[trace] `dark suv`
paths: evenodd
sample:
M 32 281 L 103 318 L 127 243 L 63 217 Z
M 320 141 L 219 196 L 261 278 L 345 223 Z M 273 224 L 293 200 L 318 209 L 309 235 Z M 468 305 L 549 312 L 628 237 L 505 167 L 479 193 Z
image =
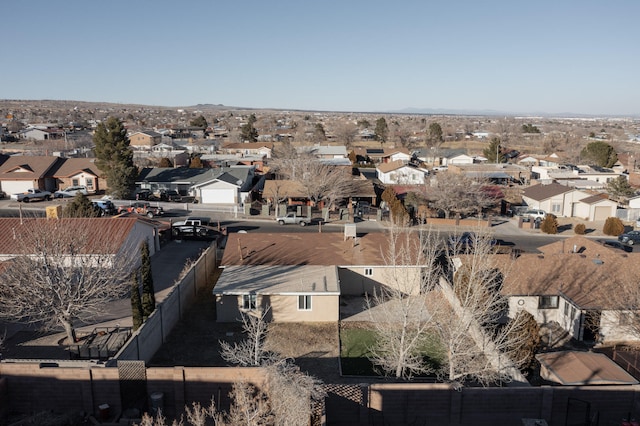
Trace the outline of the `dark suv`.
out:
M 630 245 L 633 245 L 637 243 L 640 243 L 640 231 L 636 230 L 632 231 L 631 231 L 621 234 L 618 238 L 618 240 L 623 243 Z

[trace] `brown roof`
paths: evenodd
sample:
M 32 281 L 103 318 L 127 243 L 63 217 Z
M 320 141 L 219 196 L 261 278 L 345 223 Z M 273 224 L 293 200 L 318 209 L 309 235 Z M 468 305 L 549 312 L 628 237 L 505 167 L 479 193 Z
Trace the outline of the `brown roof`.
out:
M 258 233 L 236 234 L 229 235 L 221 265 L 225 266 L 232 265 L 377 265 L 383 265 L 384 261 L 382 255 L 388 244 L 388 236 L 384 233 L 370 233 L 358 238 L 355 246 L 352 238 L 345 241 L 343 233 Z
M 62 232 L 66 231 L 75 232 L 79 229 L 89 231 L 89 243 L 82 249 L 87 253 L 115 253 L 121 249 L 138 220 L 134 218 L 70 218 L 56 219 L 34 218 L 23 219 L 17 218 L 0 218 L 0 254 L 9 255 L 19 254 L 25 250 L 25 244 L 18 244 L 17 240 L 23 241 L 29 235 L 27 229 L 42 229 L 46 227 L 56 227 Z
M 274 144 L 271 142 L 253 142 L 251 143 L 230 143 L 222 145 L 222 149 L 255 149 L 266 148 L 273 149 Z
M 60 178 L 70 177 L 84 171 L 95 176 L 100 176 L 101 172 L 95 164 L 95 158 L 68 158 L 59 164 L 56 169 L 52 171 L 53 177 Z
M 589 352 L 565 351 L 537 354 L 536 359 L 541 363 L 542 369 L 541 374 L 545 379 L 565 385 L 631 385 L 639 384 L 637 380 L 604 354 Z
M 547 185 L 535 185 L 525 189 L 522 196 L 530 198 L 534 200 L 539 201 L 545 200 L 557 195 L 572 191 L 574 189 L 567 186 L 556 183 L 552 183 Z
M 45 177 L 50 170 L 55 166 L 57 162 L 62 162 L 62 158 L 50 156 L 12 156 L 0 166 L 0 180 L 30 180 L 39 179 Z
M 613 309 L 620 308 L 611 297 L 611 291 L 640 275 L 640 253 L 627 253 L 604 246 L 595 241 L 580 236 L 576 236 L 538 248 L 543 254 L 523 254 L 515 262 L 506 278 L 501 292 L 508 296 L 545 295 L 557 295 L 561 293 L 584 309 Z
M 306 198 L 307 194 L 303 186 L 299 182 L 291 180 L 266 180 L 263 191 L 263 196 L 270 197 L 277 195 L 280 197 L 299 197 Z
M 609 199 L 607 195 L 605 194 L 597 194 L 580 200 L 580 202 L 582 202 L 588 204 L 595 204 L 599 202 L 604 201 Z
M 405 164 L 404 162 L 400 160 L 396 160 L 396 161 L 389 162 L 387 163 L 383 163 L 377 166 L 378 170 L 379 170 L 383 173 L 387 173 L 391 171 L 396 170 L 406 165 Z

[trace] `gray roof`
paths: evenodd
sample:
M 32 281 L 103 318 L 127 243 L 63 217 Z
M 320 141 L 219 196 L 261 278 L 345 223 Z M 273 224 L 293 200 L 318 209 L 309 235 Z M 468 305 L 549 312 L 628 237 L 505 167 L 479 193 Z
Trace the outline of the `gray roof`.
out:
M 316 294 L 335 295 L 339 294 L 337 266 L 319 266 L 315 265 L 301 266 L 284 266 L 262 265 L 253 266 L 239 265 L 225 267 L 215 286 L 213 293 L 219 295 L 260 294 L 266 295 L 285 294 Z

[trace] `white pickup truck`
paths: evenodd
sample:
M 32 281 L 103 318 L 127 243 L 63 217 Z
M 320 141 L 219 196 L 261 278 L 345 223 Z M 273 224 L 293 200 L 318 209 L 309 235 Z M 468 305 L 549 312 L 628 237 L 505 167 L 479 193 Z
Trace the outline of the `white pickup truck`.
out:
M 30 188 L 26 192 L 14 194 L 11 195 L 11 199 L 20 202 L 29 202 L 35 200 L 42 200 L 49 201 L 52 197 L 51 192 L 42 190 L 35 188 Z
M 301 226 L 305 226 L 311 223 L 311 218 L 302 216 L 297 216 L 296 213 L 289 213 L 284 216 L 280 216 L 275 219 L 280 225 L 291 224 L 298 224 Z

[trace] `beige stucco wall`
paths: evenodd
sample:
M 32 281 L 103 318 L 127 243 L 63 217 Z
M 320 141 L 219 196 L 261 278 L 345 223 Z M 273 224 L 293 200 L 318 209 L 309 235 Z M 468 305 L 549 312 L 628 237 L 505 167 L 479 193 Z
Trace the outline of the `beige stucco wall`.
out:
M 337 322 L 339 318 L 339 296 L 336 294 L 327 295 L 313 294 L 311 298 L 311 310 L 298 310 L 298 295 L 259 295 L 257 298 L 257 305 L 263 308 L 270 306 L 271 310 L 267 320 L 277 322 Z M 235 322 L 241 319 L 241 308 L 243 299 L 241 295 L 230 295 L 226 296 L 216 295 L 216 316 L 218 322 Z
M 387 266 L 346 266 L 339 268 L 340 288 L 341 294 L 346 295 L 361 295 L 365 293 L 373 294 L 374 289 L 379 289 L 383 286 L 387 286 L 399 289 L 408 294 L 418 294 L 420 290 L 421 267 L 399 267 L 395 269 Z M 371 269 L 372 275 L 365 275 L 365 269 Z

